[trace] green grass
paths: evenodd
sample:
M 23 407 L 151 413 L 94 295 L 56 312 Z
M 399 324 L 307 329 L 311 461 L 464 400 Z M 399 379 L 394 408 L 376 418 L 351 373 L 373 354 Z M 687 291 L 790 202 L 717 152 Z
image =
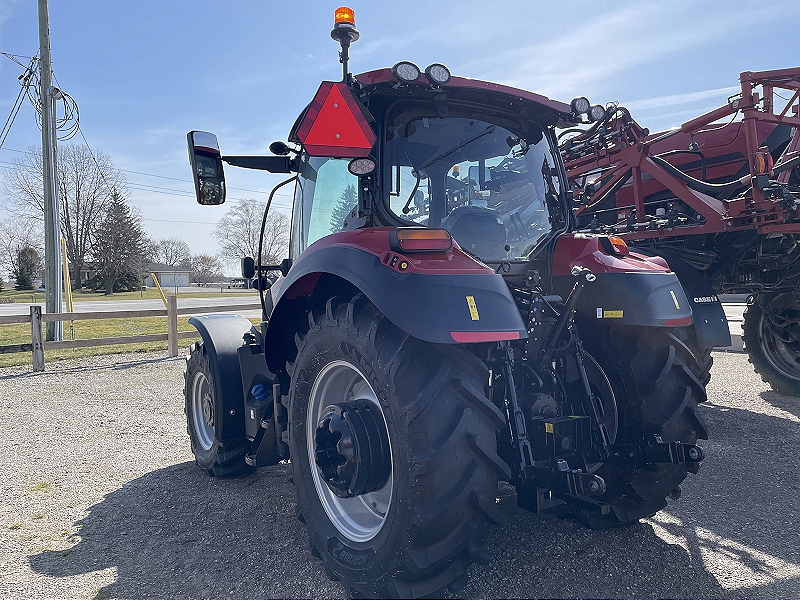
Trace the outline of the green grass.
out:
M 74 321 L 75 339 L 89 339 L 167 333 L 167 317 L 139 317 L 137 318 L 122 318 Z M 45 350 L 45 362 L 104 354 L 166 350 L 167 342 L 155 342 L 83 348 L 51 350 Z M 0 346 L 17 344 L 30 343 L 30 323 L 0 325 Z M 0 354 L 0 367 L 23 365 L 31 365 L 32 359 L 30 352 L 10 354 Z M 178 332 L 196 331 L 188 322 L 189 317 L 178 317 Z M 63 340 L 72 340 L 69 322 L 64 322 Z M 179 348 L 188 348 L 195 340 L 191 339 L 179 340 Z M 261 319 L 250 319 L 256 325 Z
M 160 299 L 158 291 L 154 288 L 150 288 L 141 292 L 119 292 L 107 297 L 101 292 L 94 292 L 86 290 L 73 291 L 73 302 L 113 300 L 127 300 Z M 227 296 L 240 296 L 257 297 L 257 290 L 231 289 L 224 288 L 222 293 L 219 287 L 199 288 L 200 287 L 185 291 L 181 290 L 178 294 L 178 298 L 201 297 L 218 297 L 223 294 Z M 7 300 L 12 300 L 16 303 L 26 304 L 44 302 L 45 298 L 44 292 L 30 291 L 5 290 L 0 292 L 0 302 Z M 174 294 L 175 288 L 162 288 L 165 295 Z

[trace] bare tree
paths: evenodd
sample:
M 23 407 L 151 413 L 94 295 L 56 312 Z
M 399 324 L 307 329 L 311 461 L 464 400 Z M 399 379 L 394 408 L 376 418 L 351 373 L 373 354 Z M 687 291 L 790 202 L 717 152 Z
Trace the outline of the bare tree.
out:
M 213 256 L 200 254 L 191 256 L 189 262 L 191 270 L 192 282 L 204 287 L 206 287 L 222 278 L 222 265 L 219 259 Z
M 114 165 L 110 157 L 99 151 L 92 153 L 86 145 L 64 145 L 58 147 L 58 194 L 60 206 L 61 233 L 66 242 L 67 255 L 71 265 L 73 287 L 80 287 L 80 276 L 88 257 L 99 223 L 103 218 L 114 190 L 124 195 L 126 188 L 125 176 Z M 31 147 L 7 172 L 5 178 L 5 188 L 11 200 L 6 207 L 15 217 L 42 221 L 43 217 L 42 153 L 40 147 Z
M 256 258 L 258 254 L 260 228 L 265 204 L 253 199 L 246 199 L 233 204 L 226 215 L 218 223 L 213 235 L 218 240 L 220 247 L 220 256 L 231 265 L 238 265 L 241 258 L 247 256 Z M 262 264 L 276 264 L 288 255 L 289 231 L 289 219 L 285 214 L 272 210 L 268 216 L 265 228 L 262 250 Z
M 181 264 L 188 260 L 191 253 L 189 245 L 185 241 L 175 238 L 160 239 L 154 243 L 154 257 L 155 261 L 170 266 L 176 266 Z
M 17 262 L 20 250 L 26 247 L 33 247 L 41 257 L 43 253 L 43 235 L 38 221 L 27 219 L 11 218 L 0 222 L 0 266 L 8 275 L 18 268 Z

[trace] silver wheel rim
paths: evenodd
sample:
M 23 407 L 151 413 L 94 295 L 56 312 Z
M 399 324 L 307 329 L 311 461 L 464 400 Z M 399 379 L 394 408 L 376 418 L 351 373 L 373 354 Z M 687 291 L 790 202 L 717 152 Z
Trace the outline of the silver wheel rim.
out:
M 330 521 L 342 535 L 354 542 L 366 542 L 375 537 L 384 525 L 393 496 L 393 466 L 386 484 L 380 490 L 352 498 L 340 498 L 333 493 L 323 479 L 320 470 L 315 461 L 315 431 L 326 407 L 334 404 L 361 399 L 368 401 L 377 407 L 386 426 L 385 415 L 374 391 L 362 373 L 350 363 L 343 361 L 334 361 L 323 368 L 316 378 L 309 397 L 306 426 L 307 452 L 311 472 L 318 497 Z
M 197 441 L 203 450 L 209 451 L 213 445 L 215 434 L 215 430 L 213 422 L 214 414 L 214 403 L 210 385 L 208 380 L 203 372 L 197 372 L 193 379 L 191 389 L 191 409 L 193 426 Z
M 584 366 L 595 397 L 597 409 L 601 416 L 600 423 L 604 425 L 609 438 L 609 443 L 613 444 L 616 440 L 619 426 L 619 416 L 618 407 L 612 385 L 599 363 L 587 352 L 584 355 Z M 595 472 L 601 467 L 603 463 L 590 463 L 587 467 L 588 472 Z
M 792 350 L 781 340 L 775 335 L 771 328 L 769 320 L 766 314 L 762 313 L 759 326 L 759 341 L 765 357 L 771 366 L 780 374 L 789 379 L 796 380 L 800 379 L 800 354 Z

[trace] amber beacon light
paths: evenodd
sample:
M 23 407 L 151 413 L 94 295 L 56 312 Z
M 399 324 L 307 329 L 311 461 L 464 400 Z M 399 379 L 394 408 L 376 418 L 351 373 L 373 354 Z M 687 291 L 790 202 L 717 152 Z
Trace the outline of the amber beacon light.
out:
M 348 7 L 340 7 L 335 10 L 334 24 L 345 23 L 355 26 L 355 17 L 354 10 Z

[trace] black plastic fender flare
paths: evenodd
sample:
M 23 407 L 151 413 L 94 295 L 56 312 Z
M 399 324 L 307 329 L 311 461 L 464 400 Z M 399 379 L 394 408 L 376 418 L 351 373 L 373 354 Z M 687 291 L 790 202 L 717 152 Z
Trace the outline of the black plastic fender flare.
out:
M 244 401 L 238 353 L 238 348 L 242 346 L 244 334 L 254 329 L 251 322 L 242 316 L 233 314 L 214 314 L 210 315 L 195 316 L 189 319 L 189 323 L 197 329 L 203 341 L 212 371 L 214 383 L 215 415 L 216 437 L 221 441 L 244 439 L 245 435 L 244 416 Z
M 272 360 L 271 354 L 281 345 L 278 321 L 286 319 L 281 307 L 294 298 L 311 296 L 320 276 L 333 275 L 346 281 L 363 293 L 396 327 L 421 340 L 435 343 L 454 344 L 465 340 L 454 338 L 453 332 L 463 332 L 468 341 L 494 341 L 502 339 L 519 339 L 527 337 L 525 326 L 502 276 L 479 268 L 474 271 L 402 272 L 382 263 L 376 255 L 353 246 L 331 244 L 300 257 L 285 277 L 275 281 L 266 298 L 266 311 L 269 322 L 265 336 L 265 351 L 270 368 L 278 368 L 278 361 Z
M 694 315 L 694 326 L 698 346 L 703 349 L 727 347 L 732 344 L 728 322 L 722 305 L 715 290 L 702 272 L 696 269 L 680 258 L 678 254 L 660 249 L 655 250 L 634 248 L 634 251 L 649 255 L 658 255 L 663 257 L 667 262 L 671 270 L 675 273 L 684 289 Z

